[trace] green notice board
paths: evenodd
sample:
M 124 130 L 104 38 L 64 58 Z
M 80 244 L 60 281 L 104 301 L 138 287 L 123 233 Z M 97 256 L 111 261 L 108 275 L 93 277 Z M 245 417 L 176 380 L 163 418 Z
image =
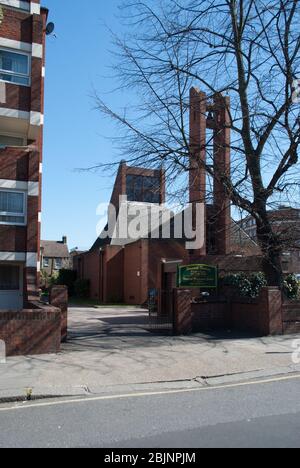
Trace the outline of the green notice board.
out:
M 191 265 L 178 267 L 178 272 L 177 285 L 180 289 L 182 287 L 186 288 L 217 289 L 218 283 L 218 268 L 206 265 L 197 264 L 199 265 Z

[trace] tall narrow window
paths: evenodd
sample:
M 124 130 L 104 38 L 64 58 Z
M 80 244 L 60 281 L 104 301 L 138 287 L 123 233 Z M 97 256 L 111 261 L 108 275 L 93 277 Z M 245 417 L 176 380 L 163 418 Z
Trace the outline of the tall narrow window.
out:
M 17 192 L 0 190 L 0 224 L 25 225 L 25 193 L 21 192 Z
M 29 86 L 30 82 L 29 72 L 30 66 L 30 60 L 28 54 L 17 53 L 1 49 L 0 48 L 0 79 L 4 81 L 11 82 L 16 84 L 25 85 Z

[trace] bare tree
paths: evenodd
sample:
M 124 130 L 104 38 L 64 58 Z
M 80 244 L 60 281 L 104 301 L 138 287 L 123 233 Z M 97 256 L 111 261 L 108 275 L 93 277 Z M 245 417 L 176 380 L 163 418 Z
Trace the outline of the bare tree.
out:
M 264 268 L 269 285 L 281 286 L 283 282 L 281 255 L 284 248 L 284 240 L 273 227 L 269 215 L 270 208 L 299 199 L 299 163 L 298 154 L 300 139 L 299 104 L 295 103 L 293 85 L 300 73 L 300 38 L 299 34 L 300 6 L 298 0 L 149 0 L 132 2 L 120 9 L 129 26 L 125 38 L 113 37 L 117 47 L 115 72 L 120 81 L 120 88 L 136 94 L 135 102 L 122 111 L 112 109 L 97 95 L 97 104 L 100 110 L 118 123 L 121 129 L 119 143 L 128 160 L 136 165 L 146 165 L 150 167 L 164 164 L 168 177 L 170 195 L 184 197 L 187 184 L 183 182 L 182 176 L 190 171 L 191 152 L 188 121 L 189 107 L 188 95 L 191 86 L 196 86 L 212 97 L 219 93 L 230 96 L 230 116 L 232 135 L 230 146 L 232 166 L 231 174 L 222 173 L 214 162 L 212 138 L 206 141 L 207 160 L 204 164 L 208 175 L 221 179 L 233 205 L 243 212 L 251 215 L 256 220 L 258 241 L 264 258 Z

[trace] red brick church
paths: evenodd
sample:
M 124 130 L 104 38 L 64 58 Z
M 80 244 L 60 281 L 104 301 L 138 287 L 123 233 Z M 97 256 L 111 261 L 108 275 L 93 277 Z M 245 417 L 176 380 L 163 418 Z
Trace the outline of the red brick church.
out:
M 124 239 L 120 243 L 111 235 L 104 239 L 99 237 L 89 251 L 74 257 L 74 265 L 80 279 L 90 280 L 90 294 L 92 299 L 96 299 L 103 303 L 115 302 L 139 305 L 146 303 L 149 289 L 172 290 L 176 285 L 176 274 L 178 265 L 201 263 L 218 266 L 220 271 L 260 270 L 257 244 L 231 219 L 231 203 L 220 180 L 214 180 L 213 201 L 210 205 L 206 200 L 206 186 L 207 180 L 205 167 L 206 155 L 206 129 L 214 130 L 214 164 L 218 165 L 218 173 L 230 174 L 230 128 L 229 113 L 230 99 L 217 94 L 211 104 L 205 94 L 192 87 L 190 94 L 190 134 L 191 162 L 189 186 L 189 199 L 191 205 L 201 202 L 204 206 L 202 223 L 204 227 L 204 242 L 200 249 L 190 251 L 186 247 L 186 239 L 171 232 L 170 238 L 166 239 L 159 235 L 154 238 L 147 231 L 138 239 Z M 120 214 L 120 197 L 126 196 L 126 207 L 136 204 L 143 204 L 148 207 L 165 204 L 165 174 L 163 169 L 154 170 L 127 166 L 126 162 L 121 161 L 112 193 L 111 204 L 116 207 L 116 211 Z

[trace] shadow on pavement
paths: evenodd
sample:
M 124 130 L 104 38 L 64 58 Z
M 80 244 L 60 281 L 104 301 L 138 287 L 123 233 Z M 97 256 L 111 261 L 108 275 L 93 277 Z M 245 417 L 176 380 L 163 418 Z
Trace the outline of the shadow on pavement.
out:
M 71 309 L 70 318 L 68 341 L 63 348 L 64 351 L 76 351 L 80 352 L 92 350 L 123 350 L 138 347 L 154 347 L 184 343 L 195 344 L 207 343 L 211 347 L 216 347 L 221 342 L 228 340 L 239 340 L 249 338 L 258 338 L 253 335 L 245 333 L 239 333 L 228 330 L 216 330 L 185 336 L 173 336 L 169 333 L 162 330 L 151 331 L 149 327 L 149 322 L 148 313 L 140 310 L 117 309 L 87 309 L 78 308 Z

